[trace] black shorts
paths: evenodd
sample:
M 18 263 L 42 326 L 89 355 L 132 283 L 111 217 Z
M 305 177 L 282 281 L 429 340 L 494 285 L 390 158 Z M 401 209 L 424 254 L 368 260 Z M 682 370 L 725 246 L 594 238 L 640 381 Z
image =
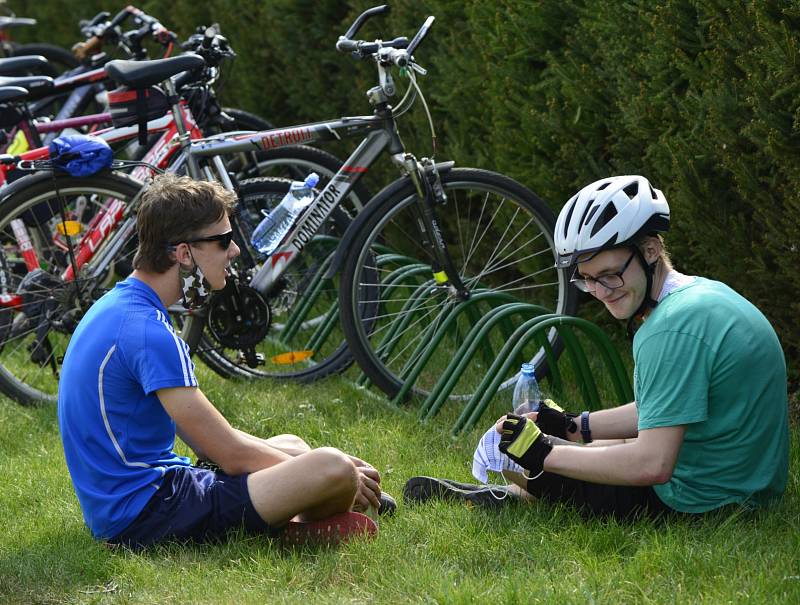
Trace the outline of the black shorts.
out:
M 119 544 L 134 548 L 139 548 L 167 540 L 189 540 L 201 542 L 222 539 L 229 530 L 241 528 L 254 533 L 273 533 L 271 528 L 258 514 L 253 506 L 247 487 L 247 474 L 231 476 L 218 472 L 186 466 L 173 468 L 165 474 L 161 485 L 132 524 L 115 537 L 108 540 L 109 544 Z
M 544 472 L 538 477 L 527 481 L 527 491 L 533 496 L 555 502 L 562 502 L 574 505 L 582 512 L 591 516 L 608 517 L 627 520 L 639 517 L 657 518 L 670 514 L 679 514 L 660 500 L 652 487 L 619 486 L 599 484 L 568 478 L 557 474 Z

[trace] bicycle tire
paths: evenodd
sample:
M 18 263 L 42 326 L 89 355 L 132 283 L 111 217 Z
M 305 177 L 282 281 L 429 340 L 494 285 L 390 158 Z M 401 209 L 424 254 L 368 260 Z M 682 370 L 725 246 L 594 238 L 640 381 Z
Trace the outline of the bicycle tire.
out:
M 430 258 L 417 227 L 418 218 L 415 189 L 409 178 L 403 178 L 385 188 L 369 203 L 348 246 L 341 273 L 340 312 L 344 332 L 352 354 L 367 377 L 391 398 L 396 395 L 403 383 L 403 372 L 420 356 L 433 333 L 427 328 L 440 326 L 447 311 L 458 301 L 432 278 Z M 449 200 L 438 211 L 440 229 L 464 283 L 472 290 L 477 287 L 510 293 L 523 302 L 535 303 L 562 314 L 574 314 L 578 299 L 564 272 L 555 269 L 552 233 L 556 219 L 549 207 L 529 189 L 503 175 L 482 170 L 459 168 L 441 173 L 442 184 Z M 451 347 L 436 354 L 414 383 L 413 393 L 426 397 L 476 318 L 462 313 L 448 337 Z M 474 357 L 471 376 L 461 378 L 451 397 L 464 399 L 471 397 L 493 358 L 489 354 L 483 365 Z M 545 370 L 545 356 L 537 345 L 535 353 L 525 352 L 536 364 L 539 377 Z M 507 335 L 497 334 L 487 341 L 495 355 Z M 557 333 L 553 329 L 547 336 L 557 352 L 561 350 Z M 515 374 L 505 379 L 503 387 L 512 385 Z M 363 311 L 370 304 L 374 310 Z M 392 329 L 399 331 L 387 337 Z
M 0 305 L 0 391 L 20 404 L 29 405 L 55 402 L 58 388 L 58 371 L 72 332 L 81 315 L 96 297 L 117 279 L 127 276 L 114 274 L 114 266 L 109 266 L 103 284 L 94 284 L 100 288 L 89 292 L 86 282 L 79 282 L 86 298 L 78 299 L 74 292 L 75 281 L 63 282 L 59 276 L 68 263 L 68 253 L 55 242 L 68 246 L 68 240 L 58 235 L 56 224 L 60 222 L 54 179 L 67 209 L 83 229 L 107 200 L 118 199 L 126 203 L 132 201 L 143 184 L 122 173 L 106 172 L 83 178 L 41 172 L 29 175 L 11 184 L 4 190 L 0 206 L 0 284 L 5 283 L 3 294 L 23 294 L 23 304 L 15 309 Z M 27 270 L 10 223 L 16 219 L 22 220 L 31 238 L 31 243 L 41 263 L 43 274 Z M 47 300 L 58 301 L 56 308 L 44 311 Z M 41 337 L 35 332 L 40 329 L 44 332 Z
M 350 217 L 337 207 L 315 237 L 281 277 L 276 287 L 263 298 L 270 310 L 268 315 L 260 314 L 261 324 L 248 317 L 253 323 L 241 340 L 255 339 L 253 333 L 263 334 L 255 348 L 263 360 L 263 367 L 249 367 L 242 348 L 235 346 L 236 336 L 221 337 L 214 328 L 215 323 L 224 324 L 231 335 L 236 329 L 230 316 L 223 316 L 217 323 L 213 318 L 215 313 L 228 313 L 219 292 L 209 302 L 205 316 L 191 315 L 184 319 L 182 337 L 210 369 L 227 378 L 273 378 L 304 382 L 310 382 L 344 371 L 353 361 L 336 321 L 337 287 L 333 281 L 321 279 L 340 239 L 349 225 Z M 273 208 L 287 193 L 291 180 L 264 177 L 242 181 L 239 188 L 239 209 L 234 217 L 245 239 L 237 244 L 249 247 L 249 253 L 244 252 L 235 262 L 238 274 L 244 277 L 242 285 L 247 286 L 262 262 L 249 243 L 250 235 L 262 217 L 261 210 Z M 318 345 L 310 359 L 287 360 L 288 353 L 309 350 L 307 344 L 316 333 Z M 254 293 L 250 292 L 252 304 L 261 304 Z M 325 329 L 330 330 L 326 338 L 322 338 Z M 248 266 L 250 258 L 256 261 Z M 267 325 L 265 318 L 272 318 Z

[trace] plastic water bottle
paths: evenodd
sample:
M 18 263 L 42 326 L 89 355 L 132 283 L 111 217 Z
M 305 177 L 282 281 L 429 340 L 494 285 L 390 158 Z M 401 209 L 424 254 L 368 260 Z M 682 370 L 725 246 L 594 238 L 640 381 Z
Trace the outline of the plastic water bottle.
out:
M 521 367 L 520 373 L 514 389 L 513 398 L 513 406 L 515 414 L 520 415 L 530 412 L 538 411 L 541 399 L 541 393 L 535 375 L 535 369 L 533 365 L 529 363 L 523 363 Z
M 272 254 L 292 227 L 296 219 L 300 214 L 314 199 L 313 189 L 319 181 L 319 176 L 315 173 L 310 173 L 303 182 L 297 181 L 292 182 L 289 190 L 282 200 L 272 211 L 262 210 L 264 217 L 252 233 L 251 238 L 251 243 L 259 253 L 267 257 Z

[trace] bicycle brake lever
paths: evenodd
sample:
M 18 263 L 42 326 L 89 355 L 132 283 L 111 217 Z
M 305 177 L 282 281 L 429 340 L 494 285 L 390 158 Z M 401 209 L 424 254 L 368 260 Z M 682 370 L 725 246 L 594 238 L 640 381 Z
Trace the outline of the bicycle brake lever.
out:
M 427 70 L 416 63 L 412 61 L 410 61 L 410 67 L 416 72 L 423 76 L 427 75 Z

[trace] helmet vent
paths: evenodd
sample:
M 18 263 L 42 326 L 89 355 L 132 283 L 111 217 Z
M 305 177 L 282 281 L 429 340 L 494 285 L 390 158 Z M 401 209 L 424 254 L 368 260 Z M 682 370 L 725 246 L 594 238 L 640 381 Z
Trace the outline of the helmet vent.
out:
M 584 226 L 589 224 L 589 223 L 596 212 L 599 208 L 601 206 L 594 204 L 590 209 L 583 223 Z
M 576 203 L 573 202 L 568 211 L 566 218 L 564 222 L 564 230 L 563 237 L 566 238 L 567 236 L 571 218 L 575 208 Z
M 627 194 L 629 198 L 633 199 L 638 193 L 638 184 L 634 182 L 624 188 L 623 191 Z
M 617 210 L 614 204 L 607 204 L 605 208 L 594 224 L 591 231 L 591 237 L 593 237 L 618 214 Z
M 578 223 L 579 226 L 584 225 L 590 210 L 594 208 L 596 209 L 596 205 L 595 207 L 592 203 L 586 205 L 583 215 Z M 593 202 L 594 200 L 591 201 Z
M 607 182 L 598 187 L 597 187 L 596 191 L 600 191 L 606 188 L 611 182 L 612 181 L 607 181 Z

